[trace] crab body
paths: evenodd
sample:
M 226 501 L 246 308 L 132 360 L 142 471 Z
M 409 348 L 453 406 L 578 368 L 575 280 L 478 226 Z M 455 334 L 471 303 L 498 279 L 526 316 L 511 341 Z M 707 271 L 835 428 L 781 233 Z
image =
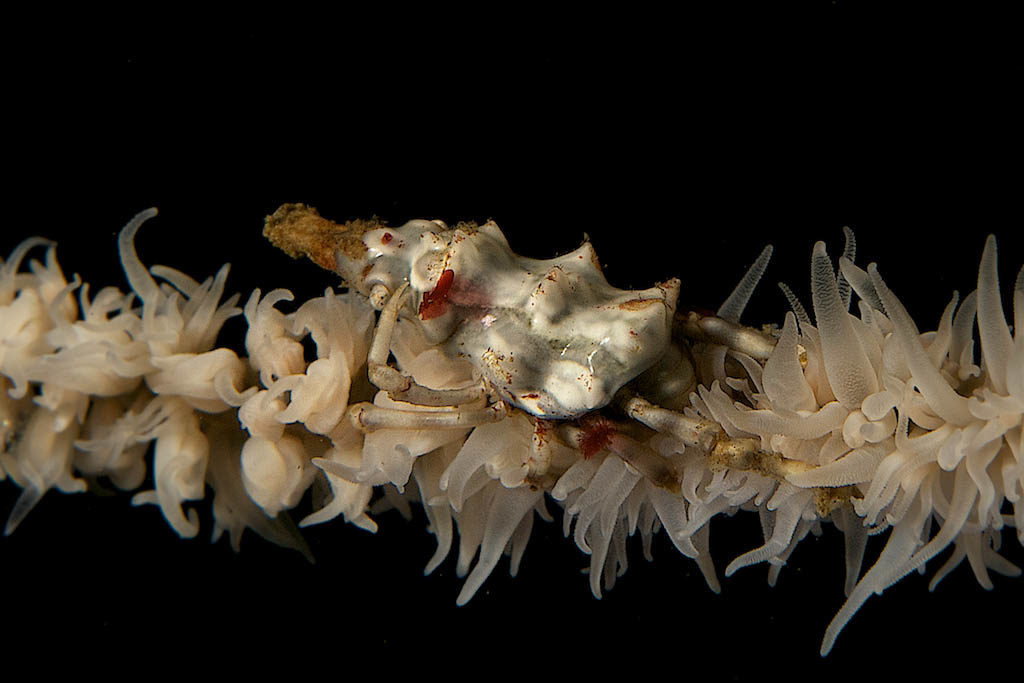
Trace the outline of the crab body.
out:
M 348 234 L 349 248 L 335 249 L 336 271 L 379 307 L 405 280 L 416 297 L 402 311 L 403 318 L 415 319 L 429 341 L 440 346 L 450 357 L 468 359 L 497 396 L 532 415 L 550 419 L 574 419 L 608 404 L 616 392 L 666 354 L 680 281 L 674 279 L 646 290 L 632 291 L 615 288 L 606 281 L 592 246 L 588 241 L 572 252 L 548 261 L 523 257 L 514 253 L 495 222 L 449 228 L 440 221 L 415 220 L 400 227 L 370 227 L 357 236 Z

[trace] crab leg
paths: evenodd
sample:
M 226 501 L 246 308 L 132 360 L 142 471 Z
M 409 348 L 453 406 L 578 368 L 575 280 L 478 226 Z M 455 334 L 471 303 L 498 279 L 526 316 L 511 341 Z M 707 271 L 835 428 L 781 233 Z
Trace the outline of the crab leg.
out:
M 709 420 L 697 419 L 654 405 L 642 398 L 626 394 L 619 402 L 620 407 L 632 418 L 661 433 L 667 434 L 690 446 L 695 446 L 705 450 L 712 468 L 725 467 L 736 470 L 753 470 L 783 482 L 788 475 L 812 469 L 807 463 L 786 459 L 779 455 L 762 452 L 760 438 L 735 438 L 727 436 L 718 424 Z
M 348 413 L 352 424 L 362 432 L 367 433 L 381 429 L 451 429 L 468 428 L 502 420 L 508 415 L 507 405 L 500 401 L 483 408 L 456 408 L 451 411 L 410 411 L 377 406 L 370 403 L 359 403 L 350 407 Z
M 368 353 L 368 373 L 370 382 L 387 393 L 392 400 L 432 407 L 461 405 L 479 400 L 484 397 L 485 391 L 482 385 L 469 386 L 464 388 L 444 390 L 430 389 L 419 384 L 411 377 L 402 373 L 387 363 L 390 352 L 391 340 L 401 307 L 408 295 L 409 282 L 404 282 L 396 290 L 387 302 L 381 312 Z
M 638 421 L 656 431 L 667 434 L 691 446 L 698 446 L 709 451 L 722 435 L 722 428 L 716 423 L 709 420 L 689 417 L 681 413 L 655 405 L 640 397 L 624 391 L 620 393 L 619 404 L 621 408 L 629 417 Z
M 737 351 L 744 353 L 761 362 L 767 360 L 775 346 L 775 340 L 759 330 L 715 316 L 703 316 L 695 312 L 690 312 L 687 316 L 676 315 L 674 328 L 676 332 L 687 338 L 726 346 Z

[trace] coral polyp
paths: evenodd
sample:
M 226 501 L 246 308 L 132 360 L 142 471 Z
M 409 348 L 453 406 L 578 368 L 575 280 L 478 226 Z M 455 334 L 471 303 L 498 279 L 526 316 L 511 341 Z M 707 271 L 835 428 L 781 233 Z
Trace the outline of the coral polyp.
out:
M 764 542 L 731 560 L 724 575 L 766 562 L 772 584 L 801 540 L 831 523 L 846 539 L 846 601 L 824 634 L 823 655 L 864 601 L 949 552 L 932 585 L 966 559 L 979 584 L 991 588 L 990 572 L 1015 576 L 1021 571 L 998 552 L 1005 535 L 1024 543 L 1024 267 L 1013 278 L 1011 324 L 1001 302 L 995 238 L 985 241 L 975 292 L 951 298 L 934 331 L 923 332 L 875 264 L 858 267 L 852 230 L 837 261 L 820 242 L 812 251 L 810 307 L 785 288 L 792 309 L 777 326 L 747 327 L 740 319 L 772 253 L 767 248 L 716 313 L 681 309 L 679 279 L 638 290 L 617 289 L 607 282 L 590 242 L 548 261 L 518 256 L 495 223 L 447 225 L 439 221 L 333 223 L 303 205 L 286 205 L 267 219 L 265 234 L 291 256 L 305 256 L 340 276 L 339 286 L 301 303 L 285 288 L 224 298 L 228 269 L 202 280 L 167 266 L 146 267 L 135 248 L 135 234 L 156 211 L 141 212 L 121 231 L 117 246 L 131 292 L 109 287 L 93 293 L 76 277 L 68 281 L 46 239 L 25 240 L 0 266 L 0 472 L 22 490 L 4 529 L 9 535 L 49 491 L 81 492 L 101 481 L 134 493 L 133 503 L 155 505 L 182 538 L 200 533 L 195 503 L 212 490 L 213 538 L 226 532 L 236 550 L 245 529 L 310 556 L 300 529 L 338 519 L 375 532 L 381 510 L 421 505 L 438 545 L 425 570 L 438 569 L 457 545 L 458 604 L 472 600 L 504 556 L 516 573 L 537 519 L 552 520 L 548 507 L 560 508 L 563 531 L 588 558 L 590 589 L 599 598 L 627 567 L 627 539 L 639 534 L 649 556 L 652 540 L 661 530 L 715 592 L 722 587 L 710 550 L 710 521 L 742 510 L 758 513 Z M 244 350 L 217 345 L 222 326 L 236 315 L 246 320 Z M 882 553 L 870 568 L 862 568 L 868 537 L 888 533 Z

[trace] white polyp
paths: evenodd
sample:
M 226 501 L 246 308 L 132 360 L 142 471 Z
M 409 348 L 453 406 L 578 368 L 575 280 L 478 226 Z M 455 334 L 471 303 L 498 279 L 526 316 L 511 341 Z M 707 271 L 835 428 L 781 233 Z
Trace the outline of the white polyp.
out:
M 187 516 L 182 507 L 185 502 L 202 498 L 209 451 L 209 444 L 205 435 L 200 431 L 197 417 L 181 399 L 172 399 L 173 403 L 169 408 L 166 420 L 155 430 L 156 444 L 154 451 L 153 467 L 156 489 L 135 494 L 133 504 L 138 505 L 151 503 L 159 506 L 168 522 L 181 537 L 188 538 L 198 534 L 198 522 L 195 510 L 189 510 Z
M 159 288 L 142 263 L 138 256 L 134 243 L 135 235 L 143 223 L 157 215 L 157 208 L 150 208 L 135 215 L 119 234 L 118 243 L 123 269 L 131 287 L 139 296 L 144 303 L 151 304 L 159 297 Z
M 837 282 L 822 241 L 815 244 L 812 260 L 812 295 L 817 327 L 821 339 L 826 369 L 831 387 L 837 398 L 845 407 L 852 409 L 858 407 L 864 398 L 878 390 L 877 377 L 864 352 L 847 311 L 839 294 Z
M 888 454 L 886 446 L 871 444 L 854 449 L 835 461 L 807 471 L 787 475 L 787 481 L 800 487 L 837 487 L 863 483 L 870 481 L 882 460 Z
M 739 569 L 757 563 L 767 561 L 777 556 L 787 548 L 801 516 L 801 507 L 790 505 L 782 508 L 780 514 L 776 516 L 774 528 L 772 535 L 762 546 L 741 555 L 734 559 L 727 567 L 724 576 L 729 577 Z
M 779 282 L 778 286 L 786 298 L 797 320 L 801 327 L 806 326 L 810 326 L 812 323 L 811 319 L 803 305 L 789 287 L 785 283 Z
M 997 393 L 1005 394 L 1007 390 L 1007 380 L 1013 341 L 1006 323 L 1000 298 L 998 283 L 996 242 L 994 236 L 990 235 L 986 241 L 978 277 L 978 301 L 977 319 L 982 348 L 982 354 L 992 386 Z
M 85 481 L 74 477 L 72 470 L 73 442 L 79 432 L 79 424 L 73 423 L 61 428 L 57 426 L 58 416 L 45 408 L 40 407 L 33 411 L 12 453 L 0 453 L 0 463 L 8 475 L 23 488 L 9 517 L 3 535 L 10 535 L 46 492 L 55 486 L 68 493 L 85 491 Z
M 871 264 L 869 268 L 869 274 L 894 326 L 894 333 L 914 380 L 929 406 L 944 420 L 959 425 L 964 425 L 971 421 L 966 398 L 957 394 L 941 376 L 921 344 L 918 330 L 904 307 L 882 280 L 875 265 Z
M 249 326 L 246 336 L 245 344 L 250 363 L 260 374 L 261 383 L 268 387 L 273 381 L 288 375 L 301 373 L 305 370 L 304 352 L 301 344 L 290 331 L 290 319 L 274 307 L 279 301 L 292 301 L 294 297 L 289 290 L 281 289 L 273 290 L 260 301 L 260 290 L 256 289 L 251 295 L 244 308 L 244 314 Z
M 274 443 L 257 437 L 248 439 L 242 449 L 241 456 L 243 483 L 249 496 L 271 517 L 276 516 L 279 512 L 296 506 L 307 488 L 312 482 L 315 473 L 309 462 L 309 458 L 300 440 L 290 436 L 285 436 Z
M 933 366 L 941 369 L 948 354 L 952 335 L 952 326 L 954 313 L 959 299 L 959 293 L 954 291 L 951 299 L 944 310 L 937 330 L 927 347 L 928 356 Z
M 844 225 L 843 230 L 845 240 L 843 253 L 840 258 L 840 267 L 843 261 L 850 263 L 854 261 L 856 253 L 856 238 L 852 229 Z M 837 282 L 839 295 L 845 309 L 849 311 L 849 305 L 851 298 L 851 287 L 841 267 Z
M 463 605 L 470 600 L 492 571 L 513 534 L 521 524 L 528 523 L 534 507 L 543 494 L 539 491 L 532 491 L 528 488 L 504 489 L 495 493 L 494 499 L 487 513 L 487 517 L 480 544 L 479 559 L 466 580 L 456 600 L 457 604 Z
M 718 308 L 717 315 L 725 320 L 732 322 L 738 322 L 769 262 L 773 249 L 772 245 L 767 245 L 723 304 Z
M 839 263 L 840 271 L 844 278 L 861 299 L 873 309 L 882 312 L 884 308 L 875 290 L 868 273 L 855 265 L 851 260 L 840 256 Z
M 1013 306 L 1014 304 L 1014 319 L 1015 341 L 1018 346 L 1022 343 L 1021 341 L 1024 337 L 1020 332 L 1024 327 L 1024 265 L 1022 265 L 1015 280 Z
M 796 319 L 793 313 L 787 313 L 785 319 L 781 335 L 771 356 L 765 364 L 763 377 L 765 388 L 765 392 L 774 405 L 793 411 L 808 411 L 816 409 L 817 405 L 813 392 L 807 382 L 800 364 L 797 337 Z

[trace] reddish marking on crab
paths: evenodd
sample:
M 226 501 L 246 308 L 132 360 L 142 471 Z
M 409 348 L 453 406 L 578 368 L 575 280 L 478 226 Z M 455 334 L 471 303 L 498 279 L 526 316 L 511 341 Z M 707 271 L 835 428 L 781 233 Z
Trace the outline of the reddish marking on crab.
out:
M 448 309 L 448 295 L 454 280 L 454 271 L 447 269 L 442 272 L 435 287 L 432 291 L 424 293 L 418 312 L 421 320 L 430 320 L 444 315 Z
M 486 309 L 490 307 L 492 302 L 484 286 L 474 282 L 468 278 L 460 277 L 453 285 L 448 296 L 448 302 L 454 305 L 465 308 L 471 308 Z
M 548 421 L 540 419 L 534 419 L 534 433 L 533 438 L 535 445 L 539 448 L 543 447 L 546 444 L 550 437 L 551 427 Z
M 388 244 L 393 240 L 393 235 L 389 232 L 385 232 L 381 239 L 382 244 Z
M 580 420 L 581 431 L 578 440 L 579 447 L 584 459 L 588 459 L 610 445 L 617 432 L 614 422 L 598 415 L 591 415 Z

